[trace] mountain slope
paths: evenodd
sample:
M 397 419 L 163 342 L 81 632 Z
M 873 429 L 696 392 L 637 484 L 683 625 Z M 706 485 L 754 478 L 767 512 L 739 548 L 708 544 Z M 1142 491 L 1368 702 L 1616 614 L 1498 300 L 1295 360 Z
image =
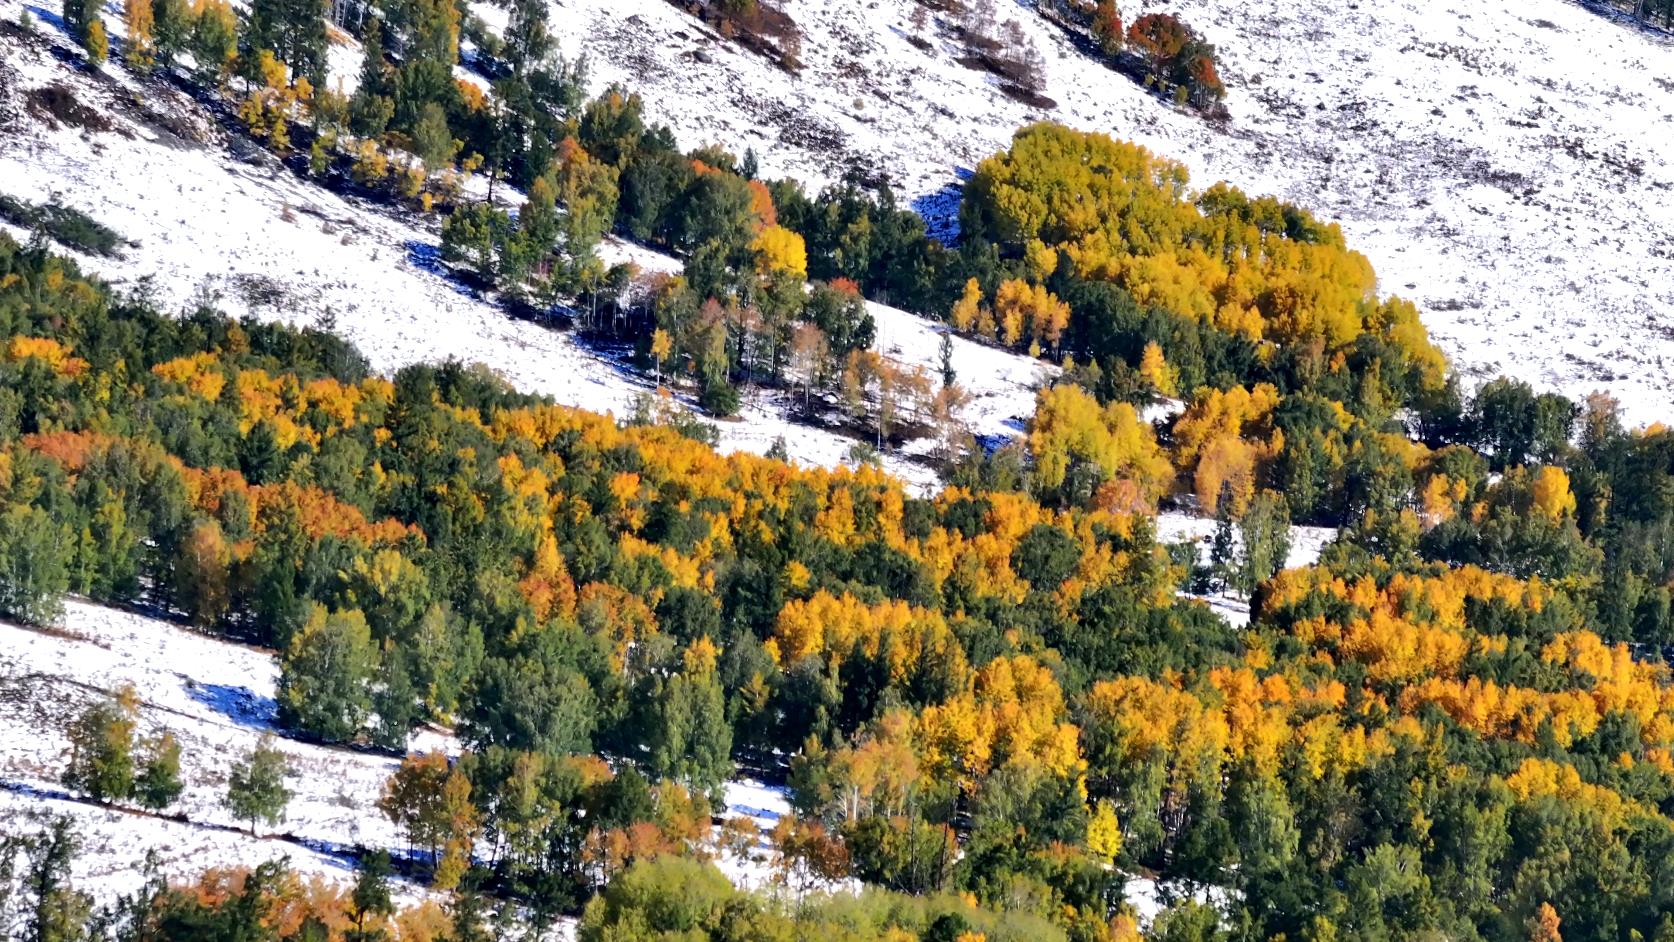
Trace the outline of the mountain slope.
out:
M 1252 193 L 1272 193 L 1342 223 L 1351 244 L 1372 258 L 1384 291 L 1418 301 L 1431 332 L 1462 370 L 1480 376 L 1502 371 L 1576 396 L 1605 387 L 1623 399 L 1629 418 L 1649 422 L 1674 383 L 1674 153 L 1656 144 L 1674 134 L 1674 51 L 1669 41 L 1565 0 L 1316 4 L 1293 0 L 1185 0 L 1168 4 L 1121 4 L 1129 21 L 1147 8 L 1176 11 L 1220 49 L 1231 119 L 1221 128 L 1175 110 L 1077 50 L 1026 1 L 998 5 L 1045 55 L 1050 110 L 1031 109 L 1006 96 L 989 75 L 958 64 L 958 43 L 931 25 L 929 52 L 912 44 L 914 0 L 838 3 L 786 0 L 784 8 L 802 28 L 803 73 L 794 77 L 725 41 L 666 0 L 554 0 L 553 24 L 568 55 L 587 54 L 596 85 L 620 80 L 643 93 L 649 114 L 674 126 L 681 139 L 755 148 L 767 173 L 797 176 L 816 188 L 852 169 L 891 175 L 906 198 L 945 223 L 954 211 L 960 175 L 1003 145 L 1019 124 L 1043 117 L 1132 139 L 1189 165 L 1199 186 L 1225 179 Z

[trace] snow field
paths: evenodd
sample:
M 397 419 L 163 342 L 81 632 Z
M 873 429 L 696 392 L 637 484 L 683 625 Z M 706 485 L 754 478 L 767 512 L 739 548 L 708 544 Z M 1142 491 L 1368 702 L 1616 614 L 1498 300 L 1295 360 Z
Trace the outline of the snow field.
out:
M 954 222 L 959 181 L 1024 123 L 1046 118 L 1132 140 L 1188 165 L 1199 188 L 1225 179 L 1253 194 L 1274 194 L 1342 223 L 1350 245 L 1367 254 L 1381 276 L 1381 291 L 1414 299 L 1437 341 L 1471 379 L 1502 371 L 1576 397 L 1602 387 L 1618 396 L 1635 423 L 1662 419 L 1674 377 L 1674 154 L 1659 143 L 1674 138 L 1674 50 L 1668 37 L 1633 29 L 1569 0 L 1430 0 L 1324 5 L 1301 0 L 1130 0 L 1119 5 L 1128 22 L 1149 11 L 1176 11 L 1219 48 L 1232 119 L 1222 128 L 1176 110 L 1080 52 L 1026 0 L 996 4 L 999 20 L 1014 19 L 1046 60 L 1046 93 L 1058 107 L 1039 111 L 1005 96 L 993 77 L 959 64 L 960 48 L 933 23 L 921 36 L 930 50 L 913 45 L 915 0 L 784 0 L 783 7 L 802 28 L 802 73 L 792 76 L 720 37 L 667 0 L 553 0 L 552 25 L 567 56 L 586 54 L 596 88 L 619 81 L 642 93 L 650 118 L 671 124 L 683 142 L 754 148 L 767 175 L 798 177 L 814 192 L 852 169 L 890 176 L 900 197 L 945 226 Z

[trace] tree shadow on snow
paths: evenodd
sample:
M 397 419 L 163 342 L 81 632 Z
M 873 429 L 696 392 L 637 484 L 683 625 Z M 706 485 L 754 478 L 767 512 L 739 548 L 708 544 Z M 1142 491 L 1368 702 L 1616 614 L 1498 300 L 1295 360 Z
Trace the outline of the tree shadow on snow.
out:
M 443 280 L 451 289 L 465 297 L 475 300 L 480 300 L 482 296 L 458 278 L 456 274 L 443 263 L 440 247 L 415 239 L 405 241 L 404 247 L 408 264 L 415 268 L 437 276 Z
M 247 687 L 218 684 L 199 683 L 189 678 L 183 678 L 185 690 L 194 701 L 230 719 L 239 725 L 258 730 L 272 729 L 276 713 L 276 702 L 273 698 L 257 695 Z
M 68 35 L 60 12 L 54 11 L 38 5 L 29 5 L 25 8 L 38 23 L 49 26 L 59 33 Z
M 952 247 L 960 238 L 959 213 L 965 186 L 974 175 L 974 170 L 959 166 L 954 172 L 957 179 L 932 192 L 917 197 L 910 202 L 911 209 L 923 218 L 930 236 L 943 244 Z

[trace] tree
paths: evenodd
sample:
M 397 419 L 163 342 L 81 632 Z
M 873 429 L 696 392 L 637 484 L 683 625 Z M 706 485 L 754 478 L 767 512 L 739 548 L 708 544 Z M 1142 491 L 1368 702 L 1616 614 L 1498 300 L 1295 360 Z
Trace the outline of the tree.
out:
M 66 31 L 78 42 L 85 45 L 89 28 L 93 20 L 97 18 L 98 5 L 89 0 L 62 0 L 61 15 Z
M 434 883 L 439 889 L 447 890 L 456 887 L 470 861 L 470 854 L 479 826 L 478 812 L 470 800 L 471 782 L 462 769 L 451 765 L 443 752 L 409 755 L 386 783 L 379 809 L 406 834 L 409 846 L 416 846 L 428 852 L 435 868 Z
M 1088 850 L 1104 862 L 1112 862 L 1120 855 L 1122 846 L 1122 835 L 1119 821 L 1113 804 L 1107 800 L 1101 800 L 1096 803 L 1093 813 L 1089 816 L 1086 839 Z
M 1234 580 L 1235 587 L 1247 597 L 1253 594 L 1256 588 L 1284 567 L 1290 548 L 1290 518 L 1288 505 L 1283 496 L 1271 491 L 1263 491 L 1250 501 L 1240 522 L 1243 545 L 1240 562 Z
M 395 910 L 389 878 L 392 871 L 390 857 L 387 851 L 378 849 L 363 852 L 360 858 L 358 875 L 351 898 L 356 928 L 359 938 L 356 942 L 380 937 L 380 934 L 368 933 L 366 923 L 368 916 L 381 920 L 392 914 Z
M 212 627 L 218 623 L 231 604 L 230 579 L 231 553 L 218 523 L 212 519 L 198 521 L 182 544 L 174 569 L 176 602 L 191 616 L 193 623 L 202 627 Z
M 127 37 L 126 59 L 130 67 L 139 70 L 149 69 L 155 63 L 157 50 L 154 35 L 156 24 L 151 0 L 125 0 L 124 15 Z
M 1190 31 L 1177 17 L 1166 13 L 1151 13 L 1140 17 L 1130 26 L 1127 35 L 1127 45 L 1147 60 L 1150 68 L 1150 78 L 1159 84 L 1167 78 L 1175 62 L 1192 38 Z
M 107 34 L 102 19 L 95 17 L 88 25 L 83 45 L 88 57 L 89 63 L 95 66 L 101 65 L 107 60 L 109 50 Z
M 73 887 L 71 870 L 78 842 L 69 817 L 54 818 L 49 828 L 31 843 L 30 864 L 23 883 L 33 898 L 33 906 L 25 918 L 21 938 L 26 942 L 80 942 L 87 938 L 87 925 L 92 909 L 92 899 Z
M 28 624 L 47 626 L 62 615 L 62 597 L 69 587 L 69 557 L 73 543 L 66 529 L 40 508 L 12 504 L 0 514 L 0 615 Z
M 253 750 L 235 764 L 230 774 L 224 804 L 237 820 L 249 822 L 251 836 L 255 835 L 257 821 L 275 825 L 284 819 L 284 812 L 292 795 L 284 783 L 291 773 L 288 760 L 275 745 L 271 736 L 264 735 Z
M 1163 490 L 1172 476 L 1151 428 L 1128 403 L 1113 402 L 1101 408 L 1093 397 L 1077 386 L 1061 385 L 1040 391 L 1029 439 L 1041 488 L 1073 500 L 1087 499 L 1105 482 L 1126 482 L 1140 503 L 1152 502 Z
M 365 725 L 371 709 L 370 685 L 374 673 L 375 657 L 367 624 L 360 610 L 328 611 L 324 606 L 313 604 L 301 629 L 292 639 L 282 660 L 278 692 L 280 722 L 327 742 L 339 742 L 353 739 Z
M 327 37 L 323 0 L 253 0 L 245 40 L 252 62 L 259 51 L 268 50 L 296 76 L 307 77 L 312 85 L 323 88 L 325 76 Z
M 654 720 L 650 737 L 650 768 L 655 777 L 672 779 L 697 792 L 714 793 L 731 773 L 732 730 L 726 716 L 725 698 L 716 669 L 717 650 L 706 637 L 693 641 L 684 654 L 684 671 L 670 678 L 653 702 Z
M 165 732 L 159 737 L 148 744 L 148 752 L 135 785 L 135 795 L 142 806 L 151 810 L 158 811 L 166 808 L 177 800 L 184 788 L 179 776 L 181 748 L 171 732 Z
M 653 333 L 649 349 L 650 353 L 654 360 L 656 372 L 656 381 L 660 385 L 662 380 L 661 375 L 663 363 L 671 355 L 673 348 L 672 339 L 669 333 L 659 327 Z
M 1561 920 L 1553 906 L 1547 902 L 1542 902 L 1536 914 L 1528 920 L 1527 925 L 1529 942 L 1562 942 L 1560 931 Z
M 237 18 L 227 0 L 197 0 L 193 10 L 189 45 L 199 69 L 204 75 L 214 77 L 216 81 L 224 81 L 237 51 Z
M 414 153 L 420 157 L 426 169 L 433 172 L 451 165 L 459 144 L 453 138 L 445 113 L 439 104 L 432 102 L 424 105 L 411 134 Z
M 94 800 L 106 804 L 127 799 L 133 795 L 135 782 L 134 745 L 138 699 L 133 687 L 127 686 L 118 691 L 114 697 L 102 699 L 89 706 L 72 724 L 68 732 L 71 749 L 69 763 L 61 776 L 66 788 L 85 794 Z

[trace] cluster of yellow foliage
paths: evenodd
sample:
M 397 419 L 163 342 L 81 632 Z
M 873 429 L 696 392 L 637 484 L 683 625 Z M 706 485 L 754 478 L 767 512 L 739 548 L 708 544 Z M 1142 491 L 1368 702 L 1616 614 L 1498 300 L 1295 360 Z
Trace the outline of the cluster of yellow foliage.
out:
M 1036 411 L 1029 438 L 1040 485 L 1051 490 L 1062 486 L 1073 464 L 1083 463 L 1098 469 L 1101 484 L 1126 482 L 1139 496 L 1143 506 L 1151 506 L 1166 489 L 1171 476 L 1167 461 L 1150 427 L 1128 403 L 1113 402 L 1101 407 L 1093 397 L 1077 386 L 1061 385 L 1043 390 L 1037 397 Z
M 14 363 L 28 359 L 36 360 L 44 364 L 61 376 L 72 377 L 80 375 L 88 369 L 88 361 L 72 355 L 69 347 L 53 339 L 23 336 L 13 336 L 5 348 L 5 361 Z
M 1216 513 L 1224 487 L 1232 500 L 1234 515 L 1241 514 L 1255 493 L 1258 471 L 1282 452 L 1285 437 L 1270 421 L 1281 396 L 1271 384 L 1259 384 L 1251 391 L 1238 386 L 1226 391 L 1200 388 L 1174 427 L 1174 461 L 1182 477 L 1189 480 L 1205 512 Z
M 948 316 L 956 330 L 996 340 L 1008 347 L 1029 350 L 1033 357 L 1048 349 L 1056 350 L 1070 319 L 1070 306 L 1049 292 L 1044 286 L 1021 279 L 1009 279 L 998 285 L 991 308 L 984 306 L 980 284 L 973 278 L 968 281 L 962 296 Z
M 1431 380 L 1440 381 L 1445 365 L 1409 302 L 1376 298 L 1376 277 L 1367 258 L 1346 248 L 1339 226 L 1319 224 L 1304 212 L 1271 199 L 1252 200 L 1221 183 L 1192 200 L 1186 167 L 1133 144 L 1049 122 L 1019 129 L 1009 150 L 981 161 L 968 188 L 968 210 L 990 238 L 1020 254 L 1031 269 L 1052 268 L 1035 260 L 1063 250 L 1083 278 L 1116 282 L 1142 306 L 1155 306 L 1249 339 L 1341 349 L 1363 334 L 1374 334 L 1407 354 Z

